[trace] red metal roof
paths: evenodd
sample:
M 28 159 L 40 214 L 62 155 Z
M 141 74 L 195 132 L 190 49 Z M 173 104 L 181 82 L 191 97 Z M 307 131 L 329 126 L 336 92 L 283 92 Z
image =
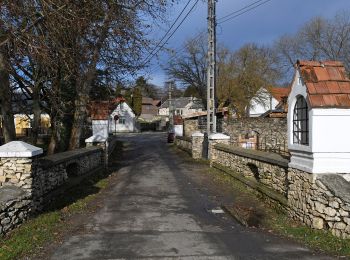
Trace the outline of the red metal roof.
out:
M 350 81 L 347 75 L 343 63 L 338 61 L 298 61 L 297 64 L 302 78 L 307 88 L 309 100 L 311 107 L 326 108 L 350 108 Z

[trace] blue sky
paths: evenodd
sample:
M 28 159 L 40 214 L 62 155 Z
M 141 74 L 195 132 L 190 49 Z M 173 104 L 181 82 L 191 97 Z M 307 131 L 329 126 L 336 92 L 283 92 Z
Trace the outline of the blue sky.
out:
M 272 44 L 276 39 L 285 34 L 293 34 L 306 22 L 316 16 L 321 16 L 327 18 L 331 18 L 335 16 L 337 12 L 344 10 L 350 10 L 350 0 L 272 0 L 236 18 L 219 25 L 217 29 L 217 34 L 218 42 L 222 43 L 227 47 L 234 50 L 239 48 L 246 43 L 253 42 L 266 45 Z M 184 42 L 189 38 L 194 36 L 199 32 L 206 29 L 207 17 L 207 1 L 200 0 L 196 7 L 183 24 L 166 45 L 166 47 L 177 49 L 182 47 Z M 217 5 L 217 17 L 219 18 L 242 8 L 256 1 L 257 0 L 218 0 Z M 168 78 L 158 64 L 166 62 L 166 53 L 159 53 L 160 60 L 153 58 L 150 68 L 151 73 L 149 81 L 161 87 Z M 185 5 L 187 0 L 181 0 L 173 7 L 168 16 L 170 22 L 156 26 L 155 27 L 154 39 L 159 39 L 164 35 L 166 31 Z M 190 1 L 194 4 L 195 0 Z

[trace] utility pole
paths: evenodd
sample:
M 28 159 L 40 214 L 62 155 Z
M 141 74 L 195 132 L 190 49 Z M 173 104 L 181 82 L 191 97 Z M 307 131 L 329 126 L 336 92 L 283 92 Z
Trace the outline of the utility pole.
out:
M 170 81 L 166 82 L 168 85 L 168 92 L 169 98 L 168 96 L 169 110 L 169 127 L 170 129 L 168 130 L 172 130 L 174 126 L 173 107 L 172 97 L 173 85 L 173 81 Z
M 208 0 L 208 51 L 207 55 L 208 59 L 207 64 L 207 131 L 208 135 L 211 133 L 216 133 L 216 118 L 215 97 L 216 75 L 216 0 Z

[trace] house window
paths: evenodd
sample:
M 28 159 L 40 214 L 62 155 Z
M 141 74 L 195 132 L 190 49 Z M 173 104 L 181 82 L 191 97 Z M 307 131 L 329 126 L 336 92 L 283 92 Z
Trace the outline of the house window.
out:
M 125 125 L 125 121 L 127 121 L 124 119 L 126 118 L 121 116 L 118 121 L 119 124 L 121 124 Z
M 295 144 L 308 145 L 309 143 L 309 136 L 308 115 L 308 107 L 306 101 L 303 96 L 298 96 L 294 109 L 293 114 L 293 143 Z

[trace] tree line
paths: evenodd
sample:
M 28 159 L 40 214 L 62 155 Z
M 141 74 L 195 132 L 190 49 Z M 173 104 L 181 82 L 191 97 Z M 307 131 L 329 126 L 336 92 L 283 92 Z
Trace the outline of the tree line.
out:
M 217 106 L 230 106 L 238 116 L 245 116 L 250 103 L 254 98 L 255 103 L 265 105 L 267 102 L 265 93 L 257 91 L 262 87 L 268 90 L 274 86 L 288 86 L 292 78 L 295 64 L 297 60 L 338 60 L 343 62 L 349 72 L 350 66 L 350 11 L 341 11 L 331 19 L 316 17 L 305 24 L 294 34 L 284 35 L 269 46 L 263 46 L 256 43 L 248 43 L 237 50 L 233 51 L 219 43 L 217 50 Z M 182 83 L 192 93 L 203 99 L 203 105 L 206 105 L 206 50 L 207 46 L 206 35 L 203 34 L 190 39 L 186 42 L 182 53 L 171 54 L 169 61 L 164 67 L 168 74 Z
M 49 114 L 51 121 L 51 135 L 48 148 L 48 153 L 53 153 L 59 149 L 74 149 L 79 147 L 87 115 L 87 106 L 91 96 L 99 95 L 101 82 L 105 85 L 114 84 L 135 73 L 144 66 L 142 59 L 152 47 L 152 43 L 149 37 L 151 22 L 165 19 L 165 12 L 172 1 L 160 0 L 101 0 L 97 1 L 89 0 L 1 0 L 0 17 L 0 105 L 2 120 L 2 126 L 5 143 L 15 139 L 14 113 L 18 111 L 25 114 L 34 114 L 31 123 L 31 142 L 36 145 L 40 126 L 41 114 L 45 113 Z M 107 87 L 103 91 L 110 91 Z

